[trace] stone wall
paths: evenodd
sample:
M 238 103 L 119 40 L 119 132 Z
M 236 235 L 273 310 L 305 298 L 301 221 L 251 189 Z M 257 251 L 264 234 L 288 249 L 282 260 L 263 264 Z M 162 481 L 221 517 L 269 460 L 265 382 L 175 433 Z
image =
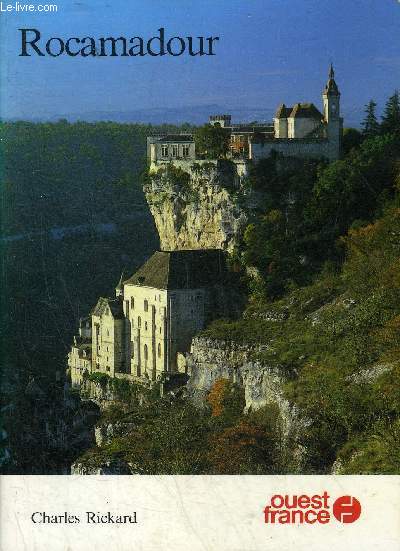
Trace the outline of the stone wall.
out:
M 253 161 L 257 161 L 263 158 L 270 156 L 272 151 L 274 151 L 288 157 L 313 158 L 324 158 L 333 161 L 339 158 L 340 148 L 339 140 L 335 141 L 320 138 L 322 139 L 298 140 L 296 139 L 279 139 L 262 143 L 250 143 L 250 157 Z

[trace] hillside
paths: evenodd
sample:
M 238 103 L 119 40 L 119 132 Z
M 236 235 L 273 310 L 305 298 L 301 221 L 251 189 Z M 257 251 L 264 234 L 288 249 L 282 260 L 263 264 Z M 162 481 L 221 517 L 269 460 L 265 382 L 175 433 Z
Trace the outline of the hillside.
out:
M 278 156 L 255 165 L 243 186 L 259 197 L 247 215 L 247 226 L 241 239 L 236 236 L 229 263 L 247 288 L 248 304 L 238 319 L 217 320 L 192 340 L 191 353 L 187 355 L 190 378 L 186 387 L 168 393 L 161 400 L 137 387 L 127 396 L 106 376 L 90 384 L 101 385 L 100 395 L 113 402 L 97 423 L 97 444 L 74 464 L 73 473 L 107 472 L 180 474 L 197 473 L 217 474 L 330 473 L 344 474 L 393 473 L 400 471 L 399 429 L 400 389 L 399 382 L 400 250 L 399 168 L 400 144 L 397 132 L 384 132 L 372 137 L 360 137 L 342 160 L 327 165 L 318 161 L 284 162 Z M 179 218 L 186 207 L 184 196 L 191 197 L 191 210 L 201 212 L 204 206 L 193 176 L 179 190 L 182 205 L 177 207 Z M 234 190 L 230 199 L 238 204 L 238 190 Z M 171 199 L 160 195 L 160 201 Z

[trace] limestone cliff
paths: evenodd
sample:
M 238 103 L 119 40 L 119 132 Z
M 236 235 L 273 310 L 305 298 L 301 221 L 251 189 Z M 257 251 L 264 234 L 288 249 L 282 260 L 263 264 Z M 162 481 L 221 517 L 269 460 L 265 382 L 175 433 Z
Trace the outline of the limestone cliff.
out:
M 243 178 L 238 175 L 238 168 L 232 161 L 198 161 L 193 163 L 178 161 L 173 165 L 163 165 L 150 171 L 149 179 L 143 188 L 159 234 L 161 250 L 204 249 L 214 248 L 232 251 L 241 237 L 248 222 L 251 199 L 243 188 Z
M 276 403 L 286 424 L 290 424 L 293 414 L 288 402 L 283 396 L 282 387 L 286 379 L 285 375 L 277 368 L 273 368 L 251 359 L 255 352 L 261 352 L 262 348 L 213 339 L 207 337 L 199 336 L 192 340 L 191 352 L 187 355 L 188 369 L 190 376 L 187 386 L 189 396 L 199 405 L 203 402 L 215 381 L 222 378 L 226 378 L 244 387 L 245 392 L 246 410 L 256 410 L 270 403 Z
M 245 411 L 254 411 L 268 405 L 277 406 L 280 415 L 281 447 L 292 455 L 291 468 L 296 472 L 301 472 L 304 450 L 298 441 L 301 434 L 304 429 L 304 422 L 300 419 L 296 408 L 284 396 L 283 388 L 287 378 L 283 371 L 277 367 L 270 366 L 253 359 L 254 354 L 263 351 L 263 346 L 256 347 L 199 336 L 192 340 L 191 352 L 187 356 L 187 363 L 190 376 L 187 386 L 187 397 L 193 401 L 197 406 L 202 407 L 211 388 L 218 379 L 227 379 L 243 387 L 245 400 Z

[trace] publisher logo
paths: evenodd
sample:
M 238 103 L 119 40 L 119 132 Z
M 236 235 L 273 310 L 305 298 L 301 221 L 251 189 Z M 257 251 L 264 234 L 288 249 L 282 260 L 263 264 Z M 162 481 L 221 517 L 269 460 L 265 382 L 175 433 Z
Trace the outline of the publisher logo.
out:
M 310 495 L 306 494 L 296 495 L 287 495 L 276 494 L 272 496 L 264 508 L 264 520 L 265 524 L 326 524 L 330 523 L 333 517 L 338 521 L 346 524 L 355 522 L 361 516 L 361 504 L 355 497 L 347 495 L 331 499 L 326 490 L 318 494 Z
M 339 498 L 334 502 L 333 507 L 333 514 L 338 521 L 344 523 L 352 523 L 356 521 L 360 517 L 361 511 L 361 505 L 359 501 L 355 498 L 351 496 L 346 495 Z

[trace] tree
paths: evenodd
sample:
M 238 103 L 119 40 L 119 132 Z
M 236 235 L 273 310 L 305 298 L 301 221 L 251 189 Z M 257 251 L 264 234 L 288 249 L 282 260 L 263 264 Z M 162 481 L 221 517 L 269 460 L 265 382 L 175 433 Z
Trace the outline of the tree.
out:
M 214 126 L 207 124 L 196 130 L 194 137 L 197 153 L 204 156 L 209 159 L 226 158 L 229 148 L 229 143 L 230 135 L 228 130 L 219 126 Z
M 362 142 L 363 138 L 363 134 L 355 128 L 345 128 L 343 131 L 342 148 L 343 154 L 346 155 L 354 148 L 359 147 Z
M 365 117 L 362 123 L 362 132 L 363 136 L 367 138 L 377 136 L 379 133 L 379 129 L 380 129 L 378 121 L 376 117 L 376 109 L 377 105 L 375 101 L 371 99 L 365 107 Z
M 272 471 L 273 465 L 273 451 L 275 443 L 272 436 L 266 432 L 265 428 L 261 426 L 253 424 L 243 419 L 235 426 L 226 428 L 222 432 L 213 434 L 210 440 L 208 459 L 210 465 L 210 469 L 213 474 L 246 474 L 267 473 Z
M 400 133 L 400 101 L 399 92 L 397 89 L 392 96 L 388 100 L 385 107 L 384 114 L 382 118 L 381 129 L 383 133 Z

